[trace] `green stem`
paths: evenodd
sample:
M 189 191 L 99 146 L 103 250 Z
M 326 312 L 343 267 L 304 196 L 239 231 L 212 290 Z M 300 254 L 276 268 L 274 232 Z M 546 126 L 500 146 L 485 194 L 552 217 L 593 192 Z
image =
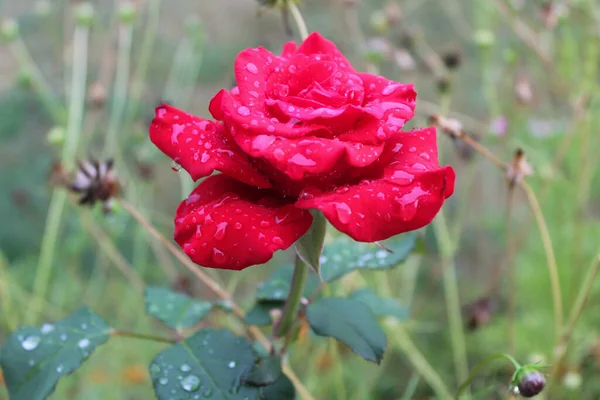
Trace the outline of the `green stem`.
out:
M 28 73 L 33 88 L 56 124 L 63 124 L 65 120 L 66 111 L 61 103 L 54 94 L 50 86 L 33 60 L 25 44 L 21 38 L 18 38 L 10 44 L 10 48 L 13 55 L 20 65 Z
M 308 266 L 297 255 L 294 270 L 292 278 L 290 292 L 284 308 L 282 316 L 274 330 L 275 336 L 280 337 L 285 337 L 291 329 L 295 321 L 306 282 L 308 271 Z
M 287 6 L 293 17 L 296 23 L 300 33 L 302 40 L 306 39 L 309 35 L 307 27 L 305 22 L 302 16 L 300 11 L 297 6 L 293 1 L 289 1 Z
M 435 370 L 415 345 L 403 326 L 400 326 L 396 329 L 394 329 L 393 335 L 391 335 L 406 355 L 418 373 L 436 393 L 438 399 L 452 399 L 451 393 Z
M 133 338 L 138 339 L 147 340 L 164 343 L 175 344 L 178 342 L 176 339 L 167 338 L 153 335 L 136 333 L 123 331 L 119 330 L 113 330 L 110 332 L 111 336 L 117 336 Z
M 114 87 L 114 94 L 107 133 L 107 137 L 105 145 L 104 155 L 114 157 L 118 152 L 118 142 L 120 126 L 124 115 L 127 99 L 132 41 L 133 27 L 131 23 L 121 24 L 119 31 L 119 43 L 117 65 Z
M 66 136 L 62 154 L 62 161 L 65 168 L 70 169 L 74 164 L 82 124 L 85 100 L 87 68 L 89 26 L 79 25 L 75 28 L 74 39 L 73 64 L 68 124 Z M 53 191 L 47 216 L 45 232 L 42 239 L 39 262 L 34 283 L 33 296 L 25 321 L 30 324 L 35 322 L 39 315 L 41 304 L 47 293 L 51 270 L 54 259 L 55 247 L 58 241 L 61 220 L 68 194 L 62 189 L 57 189 Z
M 517 371 L 521 366 L 513 357 L 507 354 L 501 353 L 503 354 L 495 354 L 485 358 L 478 363 L 473 369 L 466 380 L 462 384 L 459 388 L 454 399 L 459 400 L 462 394 L 468 387 L 473 379 L 480 371 L 486 364 L 497 359 L 505 359 L 511 362 Z

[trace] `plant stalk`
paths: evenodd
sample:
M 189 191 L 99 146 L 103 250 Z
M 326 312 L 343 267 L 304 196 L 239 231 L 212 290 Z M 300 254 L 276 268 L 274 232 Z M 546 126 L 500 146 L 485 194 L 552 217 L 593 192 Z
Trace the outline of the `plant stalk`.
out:
M 274 329 L 275 336 L 280 337 L 285 337 L 291 329 L 296 319 L 296 318 L 305 286 L 308 273 L 308 265 L 301 260 L 297 255 L 291 285 L 290 292 L 288 297 L 281 317 Z

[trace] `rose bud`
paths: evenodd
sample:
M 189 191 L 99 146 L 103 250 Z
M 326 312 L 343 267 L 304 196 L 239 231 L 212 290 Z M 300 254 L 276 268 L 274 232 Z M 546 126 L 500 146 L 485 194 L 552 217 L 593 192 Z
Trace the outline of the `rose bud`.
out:
M 519 393 L 522 397 L 529 398 L 533 397 L 541 393 L 544 388 L 546 384 L 546 380 L 544 376 L 541 372 L 534 370 L 530 370 L 523 373 L 519 380 L 517 385 Z

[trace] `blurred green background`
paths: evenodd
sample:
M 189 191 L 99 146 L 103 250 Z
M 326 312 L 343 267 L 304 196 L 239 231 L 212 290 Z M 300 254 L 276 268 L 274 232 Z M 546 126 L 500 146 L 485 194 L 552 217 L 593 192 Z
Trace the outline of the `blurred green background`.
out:
M 306 0 L 299 5 L 310 31 L 319 31 L 337 44 L 359 70 L 371 71 L 402 82 L 414 83 L 418 94 L 417 115 L 409 126 L 425 126 L 432 112 L 459 120 L 467 133 L 509 164 L 517 148 L 523 149 L 534 174 L 525 178 L 537 197 L 551 244 L 544 243 L 527 197 L 518 187 L 510 197 L 505 173 L 465 145 L 439 132 L 441 164 L 451 164 L 457 172 L 457 190 L 444 209 L 451 244 L 449 253 L 439 246 L 445 243 L 433 228 L 424 229 L 425 248 L 394 271 L 349 276 L 331 287 L 331 293 L 345 293 L 365 283 L 375 291 L 399 299 L 411 312 L 407 321 L 385 321 L 390 344 L 382 366 L 371 365 L 346 350 L 312 338 L 297 345 L 291 356 L 294 369 L 316 399 L 427 399 L 435 396 L 411 357 L 419 350 L 453 393 L 461 375 L 456 366 L 457 330 L 464 330 L 465 355 L 470 367 L 488 354 L 507 351 L 522 362 L 537 360 L 552 364 L 556 351 L 555 302 L 547 265 L 556 257 L 562 306 L 567 322 L 589 267 L 600 250 L 599 116 L 600 4 L 594 0 L 549 1 L 533 0 Z M 89 40 L 77 38 L 79 1 L 2 0 L 0 6 L 3 39 L 0 50 L 0 341 L 18 326 L 61 318 L 87 303 L 114 326 L 141 333 L 161 329 L 144 313 L 143 299 L 115 262 L 120 254 L 145 283 L 182 288 L 204 298 L 206 291 L 122 209 L 106 217 L 99 209 L 81 209 L 69 200 L 59 218 L 59 234 L 48 237 L 53 218 L 48 210 L 52 196 L 60 196 L 50 183 L 52 167 L 61 157 L 68 123 L 67 108 L 78 109 L 71 94 L 76 55 L 88 52 L 83 117 L 76 157 L 115 157 L 124 196 L 169 238 L 175 207 L 194 186 L 187 176 L 171 171 L 170 162 L 146 138 L 154 107 L 164 100 L 197 115 L 208 116 L 207 105 L 217 90 L 234 85 L 233 64 L 237 52 L 247 47 L 264 46 L 276 53 L 289 38 L 279 10 L 264 9 L 254 0 L 181 0 L 95 1 Z M 164 345 L 113 339 L 72 376 L 61 381 L 52 399 L 147 399 L 153 396 L 146 365 Z M 547 399 L 600 399 L 599 285 L 594 281 L 563 362 L 552 365 L 558 370 Z M 273 270 L 269 264 L 239 272 L 212 272 L 246 309 L 252 304 L 253 289 Z M 509 399 L 507 370 L 495 364 L 474 381 L 473 399 Z M 455 271 L 461 309 L 448 301 Z M 219 326 L 232 321 L 221 316 L 209 322 Z M 282 252 L 271 264 L 289 259 L 290 255 Z M 404 339 L 407 331 L 416 347 L 409 347 Z M 509 316 L 511 298 L 515 300 L 514 319 Z M 298 40 L 294 21 L 288 21 Z M 514 329 L 514 347 L 508 336 Z M 454 322 L 458 310 L 463 321 Z M 514 281 L 506 272 L 514 269 Z

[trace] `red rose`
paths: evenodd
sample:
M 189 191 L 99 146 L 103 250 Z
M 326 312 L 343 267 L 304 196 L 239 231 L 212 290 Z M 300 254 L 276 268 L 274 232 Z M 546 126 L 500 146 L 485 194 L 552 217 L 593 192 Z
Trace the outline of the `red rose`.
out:
M 150 137 L 157 147 L 187 170 L 194 180 L 210 175 L 215 169 L 223 173 L 205 179 L 178 208 L 175 220 L 175 239 L 194 262 L 206 267 L 238 270 L 268 261 L 275 251 L 288 248 L 307 231 L 313 221 L 309 209 L 319 209 L 336 228 L 358 241 L 373 242 L 422 227 L 430 222 L 453 191 L 455 176 L 452 168 L 438 166 L 435 128 L 426 128 L 405 132 L 400 130 L 405 122 L 413 117 L 416 96 L 413 86 L 390 81 L 380 76 L 356 72 L 333 43 L 314 32 L 297 49 L 294 43 L 287 43 L 279 57 L 262 48 L 244 50 L 236 58 L 235 73 L 238 85 L 230 91 L 222 90 L 212 100 L 209 109 L 216 122 L 193 116 L 166 105 L 158 107 L 150 129 Z

